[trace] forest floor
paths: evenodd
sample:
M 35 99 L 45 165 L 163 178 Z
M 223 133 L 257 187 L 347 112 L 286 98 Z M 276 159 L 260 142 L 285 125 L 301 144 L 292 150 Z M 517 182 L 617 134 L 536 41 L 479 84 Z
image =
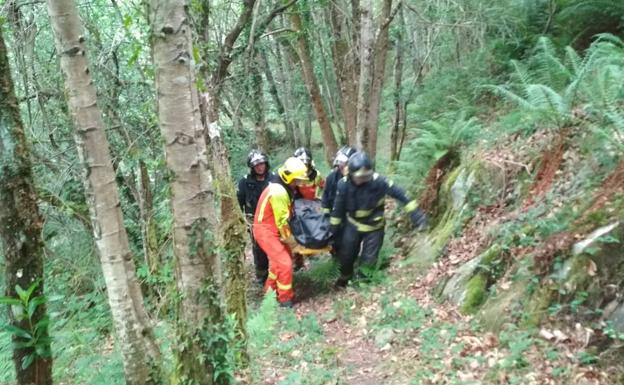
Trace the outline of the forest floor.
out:
M 332 289 L 327 272 L 332 264 L 330 256 L 323 256 L 309 261 L 306 269 L 295 275 L 295 289 L 299 299 L 293 310 L 272 307 L 278 312 L 276 322 L 266 327 L 272 330 L 272 338 L 257 344 L 251 375 L 251 384 L 317 384 L 321 385 L 426 384 L 572 384 L 585 385 L 610 383 L 608 373 L 595 366 L 596 357 L 586 351 L 590 334 L 587 328 L 577 323 L 574 327 L 555 326 L 527 329 L 509 323 L 498 333 L 486 332 L 473 317 L 462 315 L 452 304 L 435 302 L 431 294 L 438 276 L 456 265 L 448 261 L 437 262 L 431 269 L 423 270 L 417 262 L 394 254 L 389 267 L 370 283 L 356 283 L 343 290 Z M 252 301 L 259 301 L 261 295 L 256 287 Z

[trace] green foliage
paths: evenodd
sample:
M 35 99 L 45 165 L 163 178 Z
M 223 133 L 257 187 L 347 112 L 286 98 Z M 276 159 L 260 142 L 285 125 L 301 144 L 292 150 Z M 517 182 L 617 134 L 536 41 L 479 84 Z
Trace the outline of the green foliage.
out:
M 429 120 L 422 123 L 420 128 L 412 130 L 414 137 L 406 146 L 404 159 L 409 159 L 409 161 L 399 161 L 400 173 L 409 175 L 417 180 L 423 179 L 435 162 L 449 152 L 458 152 L 463 148 L 475 142 L 482 132 L 482 127 L 474 116 L 469 118 L 465 112 L 450 113 L 441 117 L 437 120 Z
M 0 297 L 0 305 L 9 305 L 13 318 L 19 323 L 25 323 L 27 328 L 22 328 L 12 324 L 8 324 L 2 325 L 2 328 L 14 337 L 13 348 L 18 349 L 27 349 L 30 353 L 24 356 L 21 364 L 22 369 L 26 369 L 37 359 L 45 359 L 51 357 L 52 354 L 50 348 L 52 340 L 48 333 L 48 326 L 50 322 L 48 314 L 38 320 L 33 319 L 40 306 L 44 305 L 47 301 L 46 296 L 36 296 L 32 297 L 33 292 L 39 285 L 40 281 L 34 281 L 27 289 L 23 289 L 18 285 L 14 286 L 18 297 Z

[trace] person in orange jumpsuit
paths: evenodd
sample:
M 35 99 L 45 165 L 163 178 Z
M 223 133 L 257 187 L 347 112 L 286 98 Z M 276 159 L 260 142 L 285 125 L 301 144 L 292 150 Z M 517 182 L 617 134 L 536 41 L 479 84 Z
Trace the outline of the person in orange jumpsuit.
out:
M 294 292 L 292 287 L 293 269 L 292 250 L 298 245 L 291 232 L 288 222 L 292 214 L 292 204 L 296 187 L 307 180 L 307 166 L 299 159 L 291 156 L 278 170 L 279 181 L 269 183 L 260 196 L 254 217 L 253 232 L 255 238 L 262 249 L 266 252 L 269 262 L 269 273 L 264 287 L 266 292 L 271 287 L 277 294 L 278 300 L 282 306 L 289 307 L 293 305 Z
M 312 200 L 318 199 L 320 196 L 320 191 L 325 187 L 325 181 L 321 175 L 315 167 L 311 152 L 310 150 L 304 147 L 296 149 L 293 156 L 303 161 L 307 168 L 307 181 L 300 184 L 297 188 L 297 198 Z

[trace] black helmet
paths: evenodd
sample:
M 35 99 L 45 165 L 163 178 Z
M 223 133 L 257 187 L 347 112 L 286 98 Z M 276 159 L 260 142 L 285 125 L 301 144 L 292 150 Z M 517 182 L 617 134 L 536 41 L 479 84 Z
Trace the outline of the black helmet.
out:
M 336 156 L 333 163 L 333 166 L 337 166 L 340 164 L 346 164 L 351 156 L 358 151 L 354 148 L 350 146 L 346 145 L 342 147 L 341 147 L 336 154 Z
M 354 181 L 363 182 L 370 180 L 374 172 L 372 162 L 369 157 L 365 152 L 361 151 L 357 151 L 349 158 L 348 163 L 348 174 L 350 179 Z
M 312 162 L 312 155 L 310 150 L 304 147 L 300 147 L 295 150 L 293 156 L 301 160 L 306 166 L 310 166 Z
M 269 160 L 267 155 L 258 150 L 254 149 L 249 152 L 247 159 L 247 164 L 249 168 L 252 168 L 257 165 L 261 163 L 266 163 L 267 165 L 267 171 L 269 167 Z

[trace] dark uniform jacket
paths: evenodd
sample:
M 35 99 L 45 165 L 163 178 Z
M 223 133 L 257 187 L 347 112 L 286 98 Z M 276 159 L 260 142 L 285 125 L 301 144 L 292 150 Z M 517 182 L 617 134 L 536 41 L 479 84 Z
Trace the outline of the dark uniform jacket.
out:
M 358 231 L 365 232 L 375 231 L 383 228 L 385 223 L 384 216 L 384 210 L 385 196 L 387 195 L 407 205 L 406 210 L 411 212 L 412 206 L 416 207 L 416 202 L 410 202 L 403 190 L 384 177 L 375 173 L 371 181 L 359 186 L 354 185 L 347 177 L 342 178 L 338 183 L 336 195 L 333 208 L 330 219 L 330 223 L 334 228 L 343 225 L 346 221 L 355 225 Z
M 337 189 L 338 182 L 343 178 L 343 176 L 339 168 L 335 168 L 327 177 L 325 183 L 325 187 L 322 195 L 321 202 L 321 206 L 324 212 L 329 214 L 333 207 Z
M 275 174 L 269 171 L 263 181 L 257 180 L 254 174 L 251 173 L 240 179 L 237 188 L 237 196 L 240 208 L 245 214 L 245 215 L 253 217 L 255 213 L 256 208 L 260 196 L 265 187 L 271 182 L 279 182 L 279 177 Z

